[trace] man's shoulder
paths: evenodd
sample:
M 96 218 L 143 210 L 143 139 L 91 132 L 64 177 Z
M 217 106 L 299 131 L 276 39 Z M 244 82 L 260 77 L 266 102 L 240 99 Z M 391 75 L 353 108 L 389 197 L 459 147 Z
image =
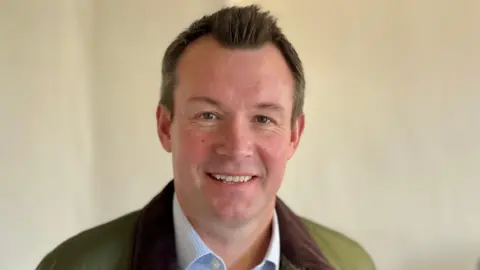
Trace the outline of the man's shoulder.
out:
M 68 239 L 60 244 L 56 247 L 44 257 L 36 269 L 41 270 L 74 269 L 121 269 L 128 261 L 129 256 L 135 229 L 135 225 L 139 215 L 139 211 L 135 211 L 108 222 L 86 230 Z
M 339 232 L 325 226 L 316 223 L 306 218 L 300 218 L 312 237 L 318 245 L 324 255 L 334 268 L 340 270 L 347 269 L 368 270 L 372 270 L 376 269 L 373 261 L 371 257 L 365 249 L 360 244 L 349 237 Z

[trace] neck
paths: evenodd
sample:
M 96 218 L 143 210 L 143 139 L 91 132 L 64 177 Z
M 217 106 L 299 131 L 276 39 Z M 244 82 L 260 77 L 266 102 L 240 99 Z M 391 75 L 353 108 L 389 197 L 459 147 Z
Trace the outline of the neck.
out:
M 268 249 L 272 233 L 272 225 L 274 206 L 266 213 L 259 215 L 259 218 L 237 227 L 227 226 L 222 226 L 220 222 L 216 221 L 198 220 L 189 219 L 198 234 L 208 247 L 216 254 L 221 257 L 229 269 L 252 269 L 257 265 L 261 263 Z

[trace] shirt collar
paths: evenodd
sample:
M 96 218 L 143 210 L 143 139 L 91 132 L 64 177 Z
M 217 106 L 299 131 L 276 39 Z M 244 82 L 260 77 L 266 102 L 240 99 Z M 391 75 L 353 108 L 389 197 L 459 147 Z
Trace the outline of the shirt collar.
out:
M 274 209 L 274 213 L 272 223 L 272 235 L 270 243 L 265 257 L 263 262 L 264 264 L 267 260 L 274 264 L 276 269 L 280 268 L 279 267 L 280 257 L 280 234 L 279 230 L 278 219 L 276 211 Z
M 197 233 L 184 214 L 179 204 L 176 194 L 174 194 L 173 209 L 173 214 L 175 233 L 175 239 L 178 262 L 181 269 L 186 269 L 191 264 L 200 258 L 208 254 L 214 254 L 212 250 L 209 249 Z M 274 264 L 276 269 L 279 269 L 280 257 L 280 234 L 277 214 L 274 210 L 272 225 L 272 235 L 266 255 L 261 265 L 268 261 Z

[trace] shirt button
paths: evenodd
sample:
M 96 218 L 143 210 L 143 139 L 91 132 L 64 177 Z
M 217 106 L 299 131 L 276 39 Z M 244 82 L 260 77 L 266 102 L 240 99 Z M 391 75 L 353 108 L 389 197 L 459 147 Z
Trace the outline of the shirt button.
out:
M 211 265 L 213 269 L 220 269 L 221 267 L 221 265 L 218 259 L 217 258 L 213 258 L 211 262 Z

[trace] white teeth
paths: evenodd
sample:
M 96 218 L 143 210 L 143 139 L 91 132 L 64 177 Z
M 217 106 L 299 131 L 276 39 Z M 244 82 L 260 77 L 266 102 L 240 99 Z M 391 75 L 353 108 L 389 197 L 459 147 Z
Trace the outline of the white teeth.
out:
M 225 182 L 233 183 L 246 182 L 252 179 L 252 176 L 238 176 L 220 175 L 211 175 L 218 180 L 221 180 Z

